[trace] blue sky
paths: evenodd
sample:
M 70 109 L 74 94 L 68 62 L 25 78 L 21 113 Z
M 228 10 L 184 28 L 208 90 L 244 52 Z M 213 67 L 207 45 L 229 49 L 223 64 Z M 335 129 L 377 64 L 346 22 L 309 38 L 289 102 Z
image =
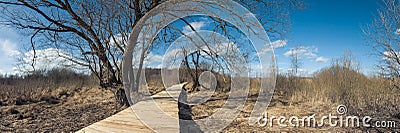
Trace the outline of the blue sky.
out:
M 18 43 L 20 39 L 20 35 L 13 30 L 13 29 L 5 27 L 0 27 L 0 74 L 9 73 L 13 73 L 13 67 L 15 66 L 16 62 L 15 56 L 18 54 L 18 50 L 19 48 Z
M 291 14 L 291 18 L 293 23 L 290 27 L 290 31 L 287 35 L 286 38 L 275 43 L 284 47 L 276 48 L 275 50 L 278 66 L 281 72 L 287 71 L 290 67 L 290 61 L 286 54 L 292 48 L 299 45 L 303 46 L 302 50 L 304 55 L 302 59 L 303 64 L 301 68 L 309 74 L 324 67 L 330 66 L 332 59 L 340 57 L 345 50 L 351 50 L 353 53 L 361 63 L 362 71 L 367 74 L 372 73 L 377 58 L 372 58 L 369 55 L 371 48 L 365 45 L 360 27 L 370 22 L 371 23 L 379 5 L 379 1 L 371 0 L 305 0 L 306 9 Z M 13 73 L 13 67 L 15 66 L 16 62 L 15 58 L 17 50 L 21 49 L 22 40 L 27 40 L 23 36 L 18 34 L 12 29 L 4 27 L 0 27 L 0 73 Z M 198 27 L 201 29 L 202 25 Z
M 361 63 L 361 69 L 365 74 L 369 74 L 373 69 L 375 64 L 377 63 L 375 59 L 370 56 L 371 48 L 367 46 L 363 38 L 361 28 L 364 25 L 372 22 L 377 11 L 381 4 L 379 1 L 371 0 L 305 0 L 306 9 L 292 14 L 292 22 L 291 31 L 287 36 L 288 42 L 285 47 L 276 49 L 277 58 L 278 64 L 282 69 L 286 69 L 290 67 L 289 61 L 287 57 L 283 55 L 286 52 L 295 46 L 300 45 L 307 47 L 313 47 L 309 49 L 317 49 L 314 53 L 318 56 L 328 60 L 325 62 L 316 62 L 314 58 L 304 58 L 302 68 L 308 71 L 315 71 L 330 65 L 332 59 L 339 58 L 345 50 L 351 50 L 353 53 Z

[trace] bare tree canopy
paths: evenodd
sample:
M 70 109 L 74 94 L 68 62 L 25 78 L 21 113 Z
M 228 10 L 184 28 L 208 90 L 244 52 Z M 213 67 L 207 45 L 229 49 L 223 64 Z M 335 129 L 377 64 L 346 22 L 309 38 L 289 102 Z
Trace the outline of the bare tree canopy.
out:
M 16 28 L 22 32 L 30 35 L 30 46 L 33 51 L 41 49 L 53 48 L 63 52 L 57 55 L 70 61 L 77 65 L 83 66 L 89 69 L 99 80 L 101 85 L 104 87 L 117 84 L 122 84 L 121 69 L 122 56 L 125 51 L 126 44 L 132 30 L 136 23 L 151 10 L 165 1 L 163 0 L 92 0 L 90 1 L 84 0 L 0 0 L 0 7 L 1 14 L 0 19 L 0 24 Z M 282 39 L 288 30 L 288 26 L 290 22 L 288 15 L 293 11 L 302 8 L 301 2 L 294 0 L 285 1 L 275 0 L 263 0 L 259 1 L 245 0 L 238 0 L 236 1 L 254 13 L 268 33 L 272 40 L 277 40 Z M 221 30 L 230 25 L 221 21 L 219 26 Z M 165 34 L 170 33 L 175 27 L 166 27 Z M 34 53 L 32 64 L 34 67 L 35 53 Z M 157 39 L 162 41 L 162 38 Z M 145 57 L 145 54 L 140 55 Z
M 378 14 L 373 22 L 365 27 L 364 27 L 363 31 L 367 40 L 369 45 L 374 49 L 374 55 L 378 57 L 382 63 L 378 66 L 383 70 L 382 76 L 389 77 L 395 79 L 399 79 L 400 77 L 400 17 L 400 0 L 383 0 L 384 5 L 378 10 Z

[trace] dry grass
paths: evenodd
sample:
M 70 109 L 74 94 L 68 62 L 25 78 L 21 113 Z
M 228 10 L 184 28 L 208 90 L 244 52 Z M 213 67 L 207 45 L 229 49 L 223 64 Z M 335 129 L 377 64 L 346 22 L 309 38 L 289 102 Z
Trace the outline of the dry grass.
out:
M 147 84 L 149 87 L 149 92 L 153 95 L 164 90 L 165 90 L 161 76 L 161 70 L 159 69 L 153 69 L 149 68 L 145 70 L 146 74 L 146 80 Z
M 116 113 L 114 106 L 114 93 L 105 89 L 97 89 L 95 81 L 88 76 L 65 72 L 61 72 L 68 75 L 56 75 L 62 70 L 56 70 L 51 79 L 49 75 L 46 76 L 34 75 L 25 79 L 13 77 L 5 78 L 1 78 L 0 95 L 1 116 L 0 131 L 75 131 L 83 127 Z M 368 115 L 378 119 L 389 120 L 397 120 L 400 124 L 399 103 L 399 90 L 393 89 L 392 84 L 389 80 L 380 78 L 369 78 L 353 70 L 341 67 L 330 67 L 317 72 L 313 78 L 303 78 L 289 77 L 278 75 L 276 83 L 276 88 L 272 99 L 266 111 L 272 116 L 306 116 L 312 114 L 316 114 L 317 119 L 322 116 L 330 113 L 335 114 L 337 105 L 343 104 L 348 107 L 348 115 L 357 115 L 361 116 Z M 284 128 L 276 126 L 272 127 L 249 126 L 247 119 L 251 113 L 259 92 L 260 79 L 254 78 L 250 80 L 250 90 L 243 110 L 239 115 L 223 132 L 275 131 L 315 132 L 324 131 L 328 132 L 347 131 L 353 132 L 358 131 L 399 131 L 395 128 L 385 129 L 349 128 L 331 127 L 326 126 L 315 128 Z M 228 96 L 230 80 L 225 81 L 217 77 L 218 87 L 210 100 L 200 105 L 191 106 L 193 119 L 200 119 L 205 118 L 215 113 L 218 109 L 224 105 Z M 160 69 L 146 69 L 146 79 L 152 94 L 165 90 L 160 75 Z M 188 90 L 193 89 L 187 84 Z M 192 90 L 191 93 L 197 93 Z
M 267 111 L 271 116 L 308 116 L 312 114 L 316 114 L 315 118 L 318 120 L 322 115 L 337 114 L 336 107 L 341 104 L 346 105 L 348 109 L 346 115 L 357 116 L 371 116 L 375 120 L 390 120 L 400 123 L 400 102 L 399 91 L 393 88 L 389 80 L 380 78 L 368 78 L 362 74 L 350 69 L 342 67 L 332 67 L 326 68 L 315 74 L 315 77 L 309 78 L 303 78 L 289 77 L 278 75 L 275 92 Z M 393 128 L 364 128 L 350 127 L 346 128 L 325 126 L 316 128 L 312 127 L 306 127 L 298 128 L 288 127 L 284 128 L 280 127 L 268 127 L 252 126 L 248 125 L 247 119 L 250 115 L 258 95 L 258 90 L 260 83 L 260 79 L 250 79 L 250 91 L 243 110 L 239 115 L 223 132 L 238 132 L 261 131 L 282 131 L 313 132 L 319 131 L 332 132 L 342 131 L 351 132 L 363 132 L 370 131 L 374 132 L 378 131 L 391 132 L 399 131 L 399 127 Z M 198 119 L 205 118 L 215 113 L 218 109 L 224 105 L 229 94 L 229 89 L 218 89 L 213 95 L 210 100 L 200 105 L 196 105 L 192 106 L 192 119 Z
M 294 102 L 304 102 L 313 104 L 317 102 L 341 104 L 346 105 L 348 109 L 347 115 L 365 116 L 367 115 L 372 117 L 376 120 L 390 120 L 400 122 L 400 91 L 394 88 L 389 79 L 377 78 L 368 78 L 362 74 L 350 69 L 336 66 L 324 69 L 317 73 L 314 78 L 306 80 L 302 79 L 298 79 L 295 83 L 298 88 L 291 91 L 290 100 Z M 399 127 L 395 128 L 386 128 L 364 129 L 362 130 L 375 131 L 399 131 Z
M 57 96 L 52 94 L 51 98 L 42 97 L 47 100 L 21 105 L 9 105 L 0 107 L 1 112 L 0 123 L 0 131 L 3 132 L 73 132 L 78 130 L 102 119 L 104 119 L 114 114 L 114 102 L 113 93 L 103 89 L 95 89 L 83 87 L 74 91 L 68 96 L 55 97 Z M 50 93 L 56 93 L 56 91 Z
M 22 77 L 13 76 L 0 78 L 0 103 L 3 105 L 22 105 L 44 101 L 52 99 L 55 100 L 60 97 L 70 95 L 74 90 L 78 88 L 87 87 L 92 88 L 96 86 L 96 81 L 91 77 L 87 75 L 79 74 L 67 69 L 56 69 L 48 71 L 36 71 L 35 73 Z
M 100 88 L 96 79 L 88 75 L 78 74 L 72 71 L 64 69 L 56 69 L 49 71 L 38 71 L 25 77 L 7 76 L 9 77 L 0 77 L 0 132 L 73 132 L 110 116 L 125 108 L 115 108 L 116 101 L 114 92 L 109 89 Z M 151 95 L 164 90 L 161 78 L 159 75 L 159 69 L 148 69 L 146 77 Z
M 113 104 L 114 102 L 113 93 L 103 89 L 98 89 L 96 86 L 97 82 L 90 76 L 76 73 L 66 69 L 57 69 L 48 71 L 38 71 L 30 75 L 23 77 L 12 76 L 0 78 L 0 105 L 1 114 L 0 121 L 0 132 L 45 132 L 66 132 L 75 131 L 99 120 L 107 117 L 115 113 Z

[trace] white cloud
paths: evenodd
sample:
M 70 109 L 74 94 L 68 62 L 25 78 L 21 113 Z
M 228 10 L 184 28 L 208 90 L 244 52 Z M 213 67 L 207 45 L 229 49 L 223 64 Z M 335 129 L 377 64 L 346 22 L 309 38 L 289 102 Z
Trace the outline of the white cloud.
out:
M 395 32 L 395 34 L 400 36 L 400 29 L 397 29 Z
M 155 54 L 151 53 L 150 52 L 147 56 L 146 61 L 145 59 L 145 63 L 144 61 L 146 67 L 157 68 L 161 68 L 162 64 L 162 59 L 164 58 L 160 55 Z
M 283 54 L 287 57 L 294 55 L 298 55 L 300 59 L 301 58 L 315 59 L 315 61 L 319 62 L 323 62 L 328 59 L 322 57 L 318 57 L 318 48 L 317 48 L 314 46 L 306 46 L 308 47 L 302 46 L 297 46 L 299 47 L 292 48 Z
M 84 70 L 86 69 L 64 58 L 63 57 L 72 58 L 64 51 L 52 48 L 47 48 L 49 49 L 37 50 L 36 51 L 36 56 L 34 64 L 36 70 L 45 70 L 62 67 L 66 67 L 66 66 L 79 72 L 80 70 Z M 34 69 L 31 67 L 32 61 L 33 63 L 34 51 L 32 50 L 27 52 L 23 54 L 22 60 L 24 64 L 20 65 L 18 69 L 21 69 L 18 71 L 31 71 Z M 59 55 L 64 56 L 60 57 Z
M 0 70 L 1 68 L 0 74 L 8 73 L 9 74 L 14 74 L 13 66 L 15 65 L 16 61 L 16 55 L 17 57 L 20 53 L 17 49 L 17 44 L 9 39 L 4 39 L 0 38 Z
M 121 48 L 125 50 L 125 47 L 123 47 L 123 44 L 127 44 L 128 38 L 129 38 L 129 34 L 126 36 L 120 33 L 119 33 L 117 34 L 116 34 L 112 36 L 109 37 L 109 42 L 110 46 L 114 49 L 119 49 L 119 48 L 116 44 L 122 45 L 121 46 Z M 123 53 L 122 52 L 118 50 L 120 53 L 118 54 L 122 54 Z
M 396 54 L 398 59 L 399 57 L 400 59 L 400 52 L 398 52 L 394 53 L 390 52 L 387 51 L 383 53 L 383 60 L 392 60 L 396 58 Z
M 322 62 L 324 63 L 328 61 L 329 59 L 321 56 L 319 57 L 314 61 L 319 62 L 323 63 Z
M 271 43 L 273 48 L 278 48 L 286 46 L 288 41 L 286 40 L 279 40 L 275 41 Z
M 306 53 L 310 53 L 310 51 L 312 54 L 312 50 L 311 52 L 310 50 L 310 49 L 303 46 L 298 46 L 300 47 L 292 48 L 288 51 L 283 54 L 287 57 L 294 55 L 299 55 L 301 56 Z
M 199 21 L 201 22 L 193 22 L 189 23 L 196 31 L 199 30 L 207 24 L 203 21 Z M 185 33 L 185 34 L 193 31 L 189 25 L 185 26 L 183 28 L 183 33 Z
M 152 52 L 147 52 L 149 53 L 146 53 L 143 63 L 143 67 L 160 68 L 161 68 L 162 61 L 163 57 L 162 55 L 156 54 Z M 141 51 L 136 50 L 136 51 L 133 52 L 133 57 L 132 61 L 133 67 L 138 68 L 140 63 Z
M 288 42 L 287 40 L 276 40 L 278 41 L 271 42 L 271 45 L 273 49 L 280 48 L 286 46 Z M 270 47 L 267 47 L 265 48 L 260 51 L 258 51 L 259 56 L 260 55 L 263 55 L 268 52 L 272 50 L 271 49 Z
M 7 39 L 0 39 L 0 52 L 4 54 L 4 55 L 11 56 L 9 57 L 15 56 L 19 54 L 19 52 L 16 47 L 16 43 L 13 42 Z

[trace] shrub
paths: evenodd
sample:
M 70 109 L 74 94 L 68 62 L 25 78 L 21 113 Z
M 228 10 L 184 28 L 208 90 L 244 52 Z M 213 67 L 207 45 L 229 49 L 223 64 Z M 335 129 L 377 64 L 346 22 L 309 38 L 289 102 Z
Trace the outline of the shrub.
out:
M 47 101 L 53 103 L 58 103 L 52 99 L 62 96 L 60 94 L 50 93 L 54 91 L 64 93 L 71 92 L 78 88 L 85 87 L 93 87 L 97 84 L 94 78 L 89 75 L 80 74 L 68 69 L 54 69 L 49 71 L 41 70 L 35 71 L 27 75 L 23 76 L 17 76 L 13 75 L 0 77 L 0 102 L 4 105 L 13 105 L 11 104 L 21 105 L 38 102 L 39 101 Z

